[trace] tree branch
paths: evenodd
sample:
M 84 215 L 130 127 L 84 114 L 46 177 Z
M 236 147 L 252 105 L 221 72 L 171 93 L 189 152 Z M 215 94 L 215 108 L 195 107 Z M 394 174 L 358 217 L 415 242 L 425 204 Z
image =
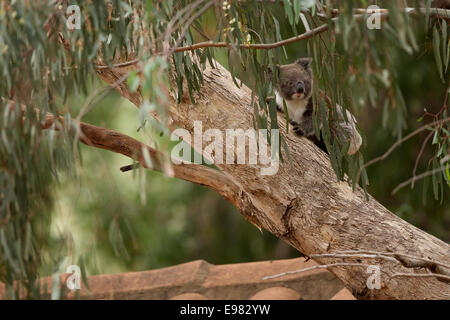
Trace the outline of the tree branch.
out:
M 165 174 L 169 176 L 206 186 L 221 193 L 224 197 L 228 198 L 230 192 L 230 188 L 236 189 L 236 186 L 222 173 L 218 170 L 202 165 L 190 163 L 173 164 L 172 166 L 168 166 L 167 161 L 163 162 L 165 157 L 162 153 L 150 147 L 127 135 L 115 131 L 81 122 L 73 122 L 78 128 L 80 135 L 80 140 L 83 144 L 121 154 L 139 162 L 142 167 L 151 169 Z M 55 115 L 47 112 L 44 120 L 41 124 L 41 129 L 48 129 L 52 128 L 59 130 L 58 126 L 65 126 L 64 117 Z M 8 108 L 14 108 L 15 102 L 10 100 L 8 103 Z M 151 164 L 147 163 L 144 153 L 147 153 L 151 159 Z M 40 110 L 35 108 L 36 115 L 39 121 Z M 20 105 L 22 113 L 26 110 L 26 106 Z
M 241 44 L 238 46 L 242 49 L 269 50 L 311 38 L 316 35 L 328 30 L 330 24 L 326 23 L 302 34 L 273 43 L 245 44 Z M 169 55 L 176 52 L 191 51 L 203 48 L 233 48 L 232 44 L 225 42 L 221 42 L 207 41 L 198 43 L 188 46 L 178 47 L 179 41 L 177 41 L 177 45 L 162 52 L 157 53 L 154 55 Z M 367 14 L 374 14 L 379 15 L 381 19 L 386 19 L 389 17 L 389 13 L 388 9 L 371 10 L 367 9 L 354 9 L 355 15 L 354 14 L 355 21 L 360 21 L 367 17 Z M 450 14 L 450 10 L 435 8 L 430 8 L 429 15 L 436 18 L 445 19 L 449 19 Z M 133 65 L 139 62 L 139 59 L 135 59 L 130 61 L 117 64 L 110 67 L 101 65 L 95 67 L 100 70 L 103 69 L 126 67 Z M 415 8 L 405 8 L 404 12 L 408 14 L 426 14 L 427 12 L 426 8 L 419 8 L 418 12 Z M 332 25 L 337 21 L 339 17 L 334 17 L 330 19 Z
M 411 178 L 401 183 L 392 191 L 392 195 L 398 192 L 398 190 L 399 190 L 404 187 L 411 183 L 412 186 L 415 181 L 416 181 L 435 174 L 446 170 L 448 168 L 447 167 L 445 164 L 444 166 L 431 170 L 424 172 L 416 176 L 415 174 L 412 178 Z
M 328 269 L 338 267 L 366 267 L 366 268 L 370 266 L 369 264 L 359 263 L 331 263 L 333 264 L 328 264 L 318 265 L 301 269 L 289 271 L 273 275 L 267 276 L 262 278 L 262 280 L 267 280 L 285 276 L 292 274 L 295 274 L 313 270 L 318 269 Z

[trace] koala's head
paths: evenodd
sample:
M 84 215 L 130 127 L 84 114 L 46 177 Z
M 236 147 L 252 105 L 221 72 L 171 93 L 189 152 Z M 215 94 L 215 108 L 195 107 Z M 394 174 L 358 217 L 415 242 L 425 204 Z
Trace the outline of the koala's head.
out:
M 308 99 L 312 96 L 313 76 L 311 66 L 312 58 L 301 58 L 291 64 L 277 66 L 278 78 L 278 86 L 277 90 L 285 100 L 297 100 Z M 269 68 L 269 74 L 273 73 Z

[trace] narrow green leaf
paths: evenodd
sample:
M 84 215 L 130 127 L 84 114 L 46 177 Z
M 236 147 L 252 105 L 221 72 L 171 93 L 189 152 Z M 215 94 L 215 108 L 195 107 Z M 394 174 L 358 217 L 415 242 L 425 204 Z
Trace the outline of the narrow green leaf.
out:
M 434 54 L 436 62 L 436 65 L 438 69 L 441 80 L 444 81 L 443 74 L 441 57 L 440 52 L 440 37 L 436 27 L 434 27 L 433 30 L 433 46 Z
M 292 26 L 294 23 L 294 18 L 291 5 L 291 2 L 287 0 L 283 0 L 285 11 L 286 15 L 287 15 L 289 23 Z
M 428 29 L 430 14 L 431 0 L 427 0 L 426 6 L 425 23 L 425 30 L 427 31 Z
M 433 137 L 432 144 L 433 145 L 437 143 L 438 143 L 438 131 L 436 130 Z
M 138 88 L 139 87 L 140 79 L 136 72 L 136 71 L 133 70 L 129 75 L 127 79 L 127 84 L 131 92 L 135 92 Z
M 300 15 L 300 11 L 301 7 L 300 4 L 301 0 L 293 0 L 293 6 L 295 22 L 297 24 L 299 21 Z
M 446 64 L 446 63 L 445 59 L 447 55 L 446 50 L 447 52 L 447 41 L 449 40 L 447 36 L 447 23 L 445 19 L 443 19 L 441 29 L 442 27 L 442 56 L 444 59 L 444 64 Z
M 446 73 L 448 68 L 450 57 L 450 38 L 448 41 L 446 52 L 447 50 L 447 54 L 445 60 L 445 71 Z

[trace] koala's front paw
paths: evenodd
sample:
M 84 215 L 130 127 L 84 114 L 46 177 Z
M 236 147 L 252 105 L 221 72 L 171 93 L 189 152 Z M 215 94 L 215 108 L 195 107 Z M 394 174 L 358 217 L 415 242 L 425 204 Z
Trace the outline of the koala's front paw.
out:
M 302 130 L 297 122 L 291 120 L 290 123 L 293 127 L 293 129 L 294 133 L 295 133 L 300 136 L 304 136 L 304 134 L 303 130 Z
M 294 133 L 295 133 L 300 136 L 304 136 L 304 133 L 300 127 L 296 126 L 297 127 L 293 127 L 293 129 Z

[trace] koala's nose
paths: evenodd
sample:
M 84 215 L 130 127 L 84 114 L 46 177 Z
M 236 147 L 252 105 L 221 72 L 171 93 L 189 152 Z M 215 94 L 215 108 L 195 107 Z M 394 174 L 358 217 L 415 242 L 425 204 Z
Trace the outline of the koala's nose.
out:
M 302 82 L 298 82 L 296 88 L 296 92 L 299 93 L 304 93 L 305 88 L 304 87 L 303 83 Z

